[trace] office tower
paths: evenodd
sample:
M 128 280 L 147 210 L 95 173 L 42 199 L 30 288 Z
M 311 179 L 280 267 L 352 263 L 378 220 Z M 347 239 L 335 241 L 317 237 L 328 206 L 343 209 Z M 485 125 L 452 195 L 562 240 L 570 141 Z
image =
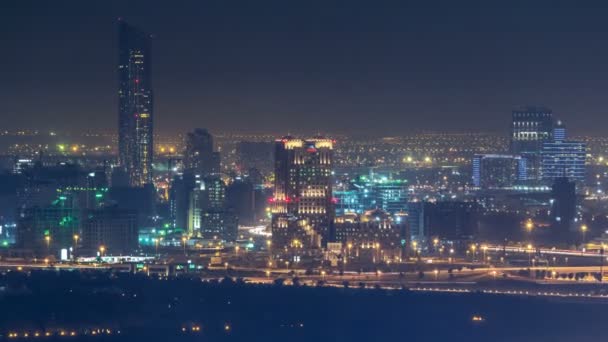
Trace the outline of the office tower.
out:
M 341 216 L 335 218 L 335 227 L 336 241 L 342 243 L 343 248 L 345 248 L 345 257 L 349 259 L 356 258 L 361 261 L 366 259 L 371 262 L 388 261 L 400 260 L 404 256 L 403 251 L 407 251 L 404 247 L 409 244 L 410 234 L 405 213 L 400 213 L 392 215 L 381 209 L 367 210 L 362 214 L 357 214 L 351 213 Z
M 36 256 L 40 257 L 52 255 L 59 256 L 60 252 L 67 255 L 67 251 L 73 246 L 73 236 L 79 232 L 80 224 L 81 211 L 77 208 L 75 196 L 60 194 L 53 203 L 45 206 L 37 206 L 24 209 L 22 212 L 17 225 L 17 242 L 20 247 L 32 251 Z
M 206 129 L 196 128 L 193 132 L 189 132 L 186 137 L 184 157 L 184 164 L 185 172 L 187 172 L 200 175 L 202 177 L 215 174 L 219 174 L 220 170 L 220 164 L 219 153 L 213 151 L 213 137 Z
M 246 225 L 252 225 L 256 224 L 258 211 L 256 207 L 256 198 L 259 193 L 254 187 L 254 185 L 247 179 L 237 178 L 226 188 L 226 206 L 234 210 L 239 219 L 239 222 Z
M 169 192 L 169 200 L 170 212 L 173 228 L 184 229 L 188 228 L 190 224 L 189 221 L 189 210 L 191 198 L 191 193 L 196 186 L 202 182 L 201 176 L 196 177 L 190 173 L 186 173 L 177 175 L 173 178 Z
M 407 218 L 410 235 L 411 240 L 424 240 L 426 235 L 424 221 L 424 202 L 418 201 L 408 201 Z
M 205 239 L 219 239 L 228 242 L 232 242 L 236 241 L 238 233 L 238 219 L 232 210 L 208 210 L 203 213 L 201 217 L 201 237 Z
M 187 234 L 190 236 L 196 236 L 200 234 L 201 228 L 201 219 L 203 211 L 202 204 L 204 193 L 201 189 L 194 189 L 189 193 L 189 198 L 187 215 Z
M 558 142 L 566 140 L 567 136 L 566 128 L 564 124 L 563 124 L 561 120 L 558 120 L 555 125 L 553 129 L 553 140 L 554 142 Z
M 407 224 L 407 219 L 404 219 L 403 213 L 392 215 L 381 209 L 367 210 L 362 214 L 346 214 L 335 219 L 336 241 L 347 243 L 351 243 L 359 245 L 364 244 L 379 244 L 383 249 L 388 248 L 400 248 L 402 239 L 409 239 Z
M 408 195 L 408 186 L 406 181 L 395 179 L 388 179 L 384 177 L 373 183 L 372 192 L 376 199 L 377 207 L 387 212 L 392 215 L 407 209 Z
M 552 186 L 551 197 L 551 216 L 554 235 L 562 239 L 564 239 L 574 227 L 574 223 L 576 216 L 576 184 L 565 177 L 556 178 Z
M 195 187 L 190 193 L 190 197 L 188 213 L 188 233 L 192 236 L 199 236 L 206 239 L 219 239 L 225 241 L 235 241 L 238 230 L 238 220 L 233 210 L 226 207 L 226 188 L 225 184 L 219 177 L 213 176 L 209 176 L 200 181 L 198 179 Z
M 586 145 L 582 142 L 566 140 L 567 136 L 565 126 L 559 121 L 554 129 L 554 137 L 553 141 L 544 143 L 541 155 L 541 170 L 542 180 L 546 181 L 550 184 L 556 179 L 560 177 L 566 177 L 573 181 L 584 182 L 586 174 L 585 164 L 586 152 Z
M 457 241 L 469 240 L 478 232 L 478 217 L 479 209 L 477 203 L 473 202 L 453 201 L 440 201 L 432 203 L 430 202 L 425 202 L 423 211 L 424 217 L 424 227 L 426 238 L 436 238 Z
M 134 252 L 138 247 L 138 239 L 137 218 L 136 211 L 121 209 L 114 207 L 107 207 L 100 209 L 88 211 L 83 223 L 81 240 L 83 245 L 77 247 L 82 250 L 76 250 L 75 255 L 95 255 L 101 246 L 103 246 L 107 255 L 127 255 Z
M 204 194 L 201 203 L 202 210 L 201 221 L 201 229 L 200 233 L 203 238 L 213 238 L 221 239 L 225 241 L 235 241 L 237 236 L 238 228 L 238 220 L 234 212 L 226 207 L 226 187 L 224 182 L 218 177 L 211 177 L 204 178 L 204 188 L 202 188 Z
M 345 188 L 347 189 L 334 190 L 333 193 L 336 202 L 335 206 L 335 210 L 336 216 L 340 216 L 351 213 L 355 213 L 360 214 L 366 209 L 371 209 L 369 208 L 365 208 L 362 203 L 361 197 L 367 196 L 367 193 L 363 193 L 365 189 L 362 191 L 357 188 Z
M 368 176 L 361 176 L 334 191 L 336 213 L 342 214 L 349 212 L 362 213 L 367 210 L 379 208 L 391 214 L 407 210 L 408 194 L 408 184 L 406 180 L 398 179 L 392 179 L 392 177 L 375 174 L 371 174 Z
M 512 187 L 521 181 L 525 181 L 527 174 L 526 159 L 519 156 L 512 155 L 492 154 L 482 154 L 474 156 L 472 163 L 472 178 L 474 186 L 483 189 L 499 189 Z
M 20 174 L 24 171 L 23 170 L 34 166 L 34 162 L 32 159 L 24 158 L 15 158 L 12 170 L 12 173 L 16 174 Z
M 119 164 L 126 171 L 130 186 L 140 187 L 152 183 L 153 137 L 153 96 L 151 74 L 151 61 L 150 36 L 121 20 L 119 24 L 119 63 L 118 68 L 119 92 L 119 135 L 118 139 L 119 149 Z
M 515 155 L 519 155 L 526 159 L 527 173 L 528 180 L 537 181 L 541 179 L 541 152 L 544 143 L 552 141 L 553 137 L 553 115 L 551 109 L 536 107 L 525 107 L 512 111 L 511 138 L 511 154 Z
M 275 187 L 274 196 L 269 200 L 273 203 L 272 214 L 272 224 L 273 246 L 278 248 L 292 244 L 295 239 L 305 247 L 319 247 L 331 241 L 333 232 L 334 202 L 332 195 L 332 178 L 333 140 L 320 137 L 309 139 L 299 139 L 288 136 L 275 141 Z

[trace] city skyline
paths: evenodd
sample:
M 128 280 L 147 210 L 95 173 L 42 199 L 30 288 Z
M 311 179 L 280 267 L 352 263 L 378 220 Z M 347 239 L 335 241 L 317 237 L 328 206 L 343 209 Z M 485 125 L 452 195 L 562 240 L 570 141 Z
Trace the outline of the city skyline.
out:
M 5 120 L 0 132 L 0 306 L 0 340 L 115 341 L 389 341 L 407 338 L 417 341 L 603 340 L 606 308 L 608 301 L 608 141 L 604 94 L 608 86 L 607 5 L 585 6 L 545 1 L 497 4 L 486 1 L 429 3 L 423 2 L 308 1 L 304 2 L 109 0 L 101 2 L 24 0 L 0 6 L 0 32 L 5 53 L 0 56 L 0 112 Z
M 277 4 L 240 6 L 187 2 L 181 7 L 163 9 L 155 4 L 109 2 L 96 5 L 94 13 L 85 5 L 67 1 L 64 9 L 36 2 L 25 2 L 2 10 L 6 48 L 16 53 L 3 55 L 0 110 L 13 118 L 7 125 L 8 129 L 32 126 L 80 130 L 90 125 L 112 131 L 115 99 L 116 22 L 120 16 L 154 35 L 157 132 L 181 133 L 194 126 L 224 131 L 237 126 L 244 131 L 288 132 L 295 129 L 315 131 L 314 121 L 323 119 L 326 131 L 398 135 L 419 130 L 501 132 L 512 109 L 521 105 L 540 105 L 552 108 L 555 114 L 569 123 L 574 134 L 601 134 L 604 118 L 603 89 L 608 88 L 603 63 L 608 52 L 600 43 L 608 28 L 593 19 L 606 13 L 605 7 L 551 6 L 541 3 L 501 8 L 490 5 L 459 4 L 434 7 L 404 3 L 397 7 L 382 2 L 373 8 L 362 2 L 314 4 L 292 8 Z M 39 101 L 24 101 L 25 93 Z M 45 63 L 39 63 L 35 56 L 44 56 Z

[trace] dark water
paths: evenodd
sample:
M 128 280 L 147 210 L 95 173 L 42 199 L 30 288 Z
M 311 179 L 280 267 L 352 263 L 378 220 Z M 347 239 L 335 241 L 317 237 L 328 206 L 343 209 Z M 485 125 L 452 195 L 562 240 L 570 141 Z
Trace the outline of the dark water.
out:
M 10 294 L 0 297 L 0 330 L 8 341 L 9 332 L 20 332 L 19 340 L 24 340 L 23 333 L 39 332 L 50 331 L 54 336 L 38 338 L 52 341 L 332 341 L 603 341 L 608 321 L 608 304 L 564 302 L 531 297 L 513 297 L 478 294 L 430 294 L 405 291 L 363 290 L 355 289 L 269 286 L 257 286 L 234 283 L 204 283 L 196 279 L 156 280 L 133 276 L 114 278 L 104 274 L 47 273 L 30 275 L 5 275 L 2 280 L 10 290 Z M 110 329 L 111 333 L 91 334 L 94 329 Z M 59 331 L 74 332 L 77 336 L 58 336 Z M 483 322 L 472 321 L 473 316 L 483 317 Z

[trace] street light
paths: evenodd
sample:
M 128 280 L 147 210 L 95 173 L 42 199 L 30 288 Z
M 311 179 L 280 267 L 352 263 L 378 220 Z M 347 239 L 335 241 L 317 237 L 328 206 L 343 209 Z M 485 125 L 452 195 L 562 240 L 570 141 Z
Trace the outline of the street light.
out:
M 106 249 L 105 246 L 101 245 L 99 248 L 100 256 L 103 257 Z
M 586 232 L 588 229 L 587 225 L 583 224 L 580 228 L 582 233 L 583 241 L 583 248 L 585 244 L 585 240 Z
M 47 246 L 47 253 L 50 253 L 50 245 L 51 239 L 50 235 L 46 235 L 44 238 L 46 242 Z
M 74 245 L 72 254 L 74 259 L 76 258 L 76 251 L 78 244 L 79 236 L 78 234 L 74 234 L 73 238 L 74 240 Z
M 162 239 L 162 237 L 158 238 L 156 238 L 154 239 L 155 243 L 156 255 L 158 255 L 158 250 L 160 242 Z
M 525 225 L 526 229 L 530 234 L 534 227 L 533 221 L 530 219 L 528 219 Z
M 182 237 L 183 246 L 184 254 L 184 255 L 188 254 L 186 252 L 186 246 L 188 239 L 185 235 L 184 237 Z

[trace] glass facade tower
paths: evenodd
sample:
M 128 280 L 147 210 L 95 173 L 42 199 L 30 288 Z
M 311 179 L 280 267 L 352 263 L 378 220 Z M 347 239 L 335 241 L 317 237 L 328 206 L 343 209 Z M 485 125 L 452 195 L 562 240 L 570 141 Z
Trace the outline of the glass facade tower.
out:
M 545 142 L 549 142 L 553 140 L 553 130 L 554 126 L 552 110 L 539 107 L 525 107 L 512 111 L 511 140 L 511 154 L 515 155 L 519 155 L 527 160 L 526 164 L 527 168 L 527 179 L 533 181 L 538 181 L 541 177 L 540 168 L 541 170 L 541 151 Z
M 151 54 L 150 45 L 151 37 L 120 19 L 119 24 L 119 61 L 118 68 L 119 88 L 118 92 L 119 98 L 118 130 L 119 164 L 126 172 L 131 186 L 139 187 L 152 182 L 153 138 L 153 95 L 151 77 Z

